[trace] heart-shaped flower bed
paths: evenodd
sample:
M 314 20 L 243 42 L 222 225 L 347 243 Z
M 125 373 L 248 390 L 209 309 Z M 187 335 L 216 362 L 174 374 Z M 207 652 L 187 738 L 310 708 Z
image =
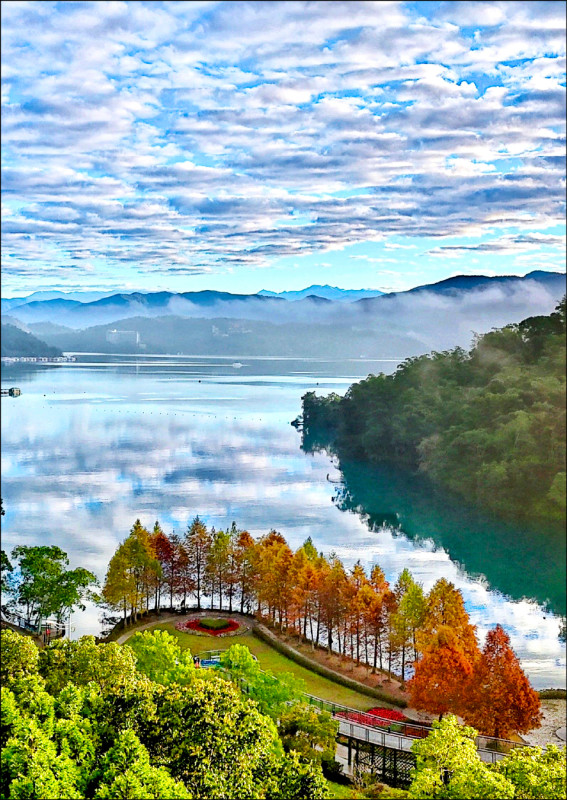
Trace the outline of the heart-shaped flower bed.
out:
M 177 630 L 201 635 L 224 636 L 244 632 L 244 626 L 232 619 L 220 618 L 190 618 L 190 619 L 178 622 L 175 626 Z

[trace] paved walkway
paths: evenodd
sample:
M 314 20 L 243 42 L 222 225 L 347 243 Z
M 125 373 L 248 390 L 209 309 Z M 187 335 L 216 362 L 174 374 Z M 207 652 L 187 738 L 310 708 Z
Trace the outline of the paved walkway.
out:
M 565 726 L 567 706 L 565 699 L 543 699 L 541 703 L 543 714 L 543 718 L 541 727 L 533 730 L 526 734 L 522 734 L 522 738 L 527 744 L 543 747 L 547 744 L 555 744 L 559 746 L 565 746 L 565 739 L 560 736 L 561 728 L 563 728 L 563 734 L 565 735 Z

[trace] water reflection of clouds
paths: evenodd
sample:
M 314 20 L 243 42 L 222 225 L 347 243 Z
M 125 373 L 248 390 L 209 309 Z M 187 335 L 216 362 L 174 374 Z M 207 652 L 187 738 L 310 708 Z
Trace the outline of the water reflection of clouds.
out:
M 151 396 L 153 378 L 146 376 L 112 374 L 116 392 L 105 401 L 100 389 L 101 373 L 82 373 L 83 401 L 72 405 L 43 397 L 45 376 L 40 373 L 19 404 L 6 405 L 2 423 L 3 494 L 8 511 L 4 527 L 4 548 L 23 542 L 61 545 L 69 552 L 73 565 L 88 565 L 102 580 L 110 557 L 137 517 L 150 527 L 157 518 L 167 531 L 182 532 L 196 513 L 216 527 L 229 525 L 233 520 L 256 536 L 276 527 L 295 548 L 310 535 L 319 550 L 336 552 L 350 567 L 359 557 L 366 566 L 379 562 L 392 582 L 406 565 L 427 590 L 442 575 L 460 587 L 481 639 L 497 620 L 509 631 L 513 644 L 537 686 L 559 685 L 563 677 L 564 649 L 558 641 L 558 620 L 528 601 L 512 602 L 465 574 L 431 539 L 416 543 L 388 527 L 371 532 L 359 514 L 339 511 L 331 501 L 340 474 L 324 455 L 307 455 L 299 450 L 299 436 L 288 423 L 298 412 L 299 394 L 310 387 L 308 379 L 299 393 L 296 383 L 277 382 L 258 388 L 232 385 L 237 402 L 227 408 L 218 389 L 195 382 L 184 383 L 185 403 L 190 407 L 198 393 L 207 395 L 208 407 L 191 415 L 179 413 L 177 379 L 164 384 L 164 397 L 170 387 L 173 400 L 168 408 Z M 50 376 L 50 391 L 72 395 L 76 372 L 61 370 Z M 77 633 L 98 631 L 98 611 L 91 607 L 85 614 L 74 616 Z M 127 397 L 118 404 L 108 401 Z M 144 393 L 144 405 L 136 401 Z

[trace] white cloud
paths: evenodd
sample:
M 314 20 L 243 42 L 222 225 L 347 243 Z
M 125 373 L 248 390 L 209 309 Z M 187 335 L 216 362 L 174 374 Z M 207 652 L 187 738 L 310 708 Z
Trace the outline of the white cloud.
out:
M 23 262 L 30 263 L 39 238 L 51 252 L 47 267 L 72 273 L 83 247 L 127 281 L 141 268 L 193 268 L 199 263 L 220 270 L 230 257 L 243 268 L 268 265 L 277 256 L 342 249 L 346 244 L 396 236 L 482 235 L 513 220 L 529 234 L 564 220 L 564 55 L 562 3 L 442 3 L 429 19 L 424 10 L 396 2 L 166 3 L 128 2 L 63 4 L 43 3 L 3 5 L 3 192 L 19 209 L 4 221 L 4 278 L 8 285 Z M 287 226 L 278 223 L 294 210 L 309 222 Z

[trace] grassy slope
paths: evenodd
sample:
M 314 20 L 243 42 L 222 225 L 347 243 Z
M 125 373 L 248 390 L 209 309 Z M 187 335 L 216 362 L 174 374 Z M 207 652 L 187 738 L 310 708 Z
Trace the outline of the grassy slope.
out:
M 353 800 L 364 797 L 363 793 L 357 790 L 352 786 L 339 784 L 335 782 L 327 780 L 327 784 L 330 794 L 330 798 L 333 800 Z
M 235 644 L 246 645 L 257 658 L 261 667 L 271 671 L 275 674 L 279 672 L 290 672 L 304 681 L 307 693 L 347 706 L 361 710 L 366 710 L 379 704 L 383 706 L 389 705 L 373 699 L 318 675 L 290 660 L 250 633 L 234 637 L 199 636 L 175 630 L 174 622 L 169 623 L 157 623 L 148 629 L 153 630 L 158 629 L 165 630 L 177 638 L 182 648 L 189 648 L 193 655 L 210 650 L 224 650 Z

